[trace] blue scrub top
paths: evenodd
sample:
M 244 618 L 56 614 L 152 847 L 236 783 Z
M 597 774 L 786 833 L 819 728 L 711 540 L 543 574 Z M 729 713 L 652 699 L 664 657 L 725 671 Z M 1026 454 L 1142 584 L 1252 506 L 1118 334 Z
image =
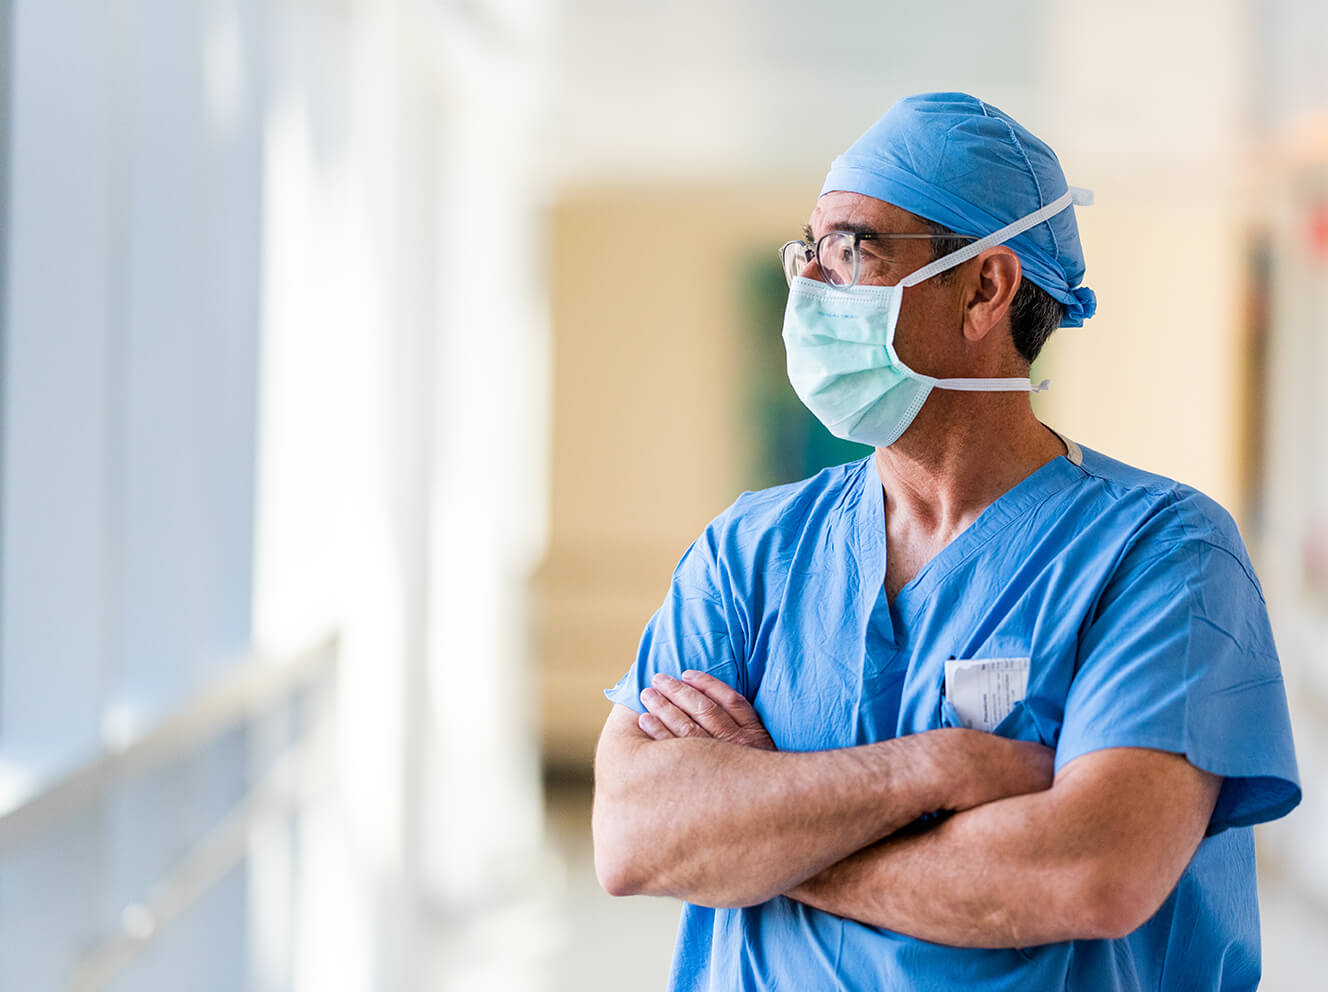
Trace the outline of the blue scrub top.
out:
M 1056 748 L 1056 770 L 1086 752 L 1121 745 L 1183 753 L 1193 764 L 1225 778 L 1205 839 L 1168 900 L 1149 922 L 1128 937 L 995 951 L 938 945 L 837 917 L 782 897 L 743 910 L 684 906 L 670 986 L 673 990 L 909 989 L 1242 989 L 1255 987 L 1261 970 L 1252 824 L 1282 816 L 1299 803 L 1300 791 L 1282 677 L 1261 591 L 1234 522 L 1216 503 L 1192 489 L 1071 444 L 1070 453 L 1046 464 L 999 498 L 888 602 L 884 593 L 885 549 L 883 489 L 871 458 L 823 471 L 807 481 L 743 495 L 689 548 L 675 571 L 666 601 L 646 627 L 635 664 L 606 696 L 641 713 L 640 694 L 655 673 L 701 669 L 738 688 L 753 704 L 780 750 L 843 748 L 954 724 L 952 709 L 941 704 L 945 659 L 1031 658 L 1027 697 L 996 731 Z

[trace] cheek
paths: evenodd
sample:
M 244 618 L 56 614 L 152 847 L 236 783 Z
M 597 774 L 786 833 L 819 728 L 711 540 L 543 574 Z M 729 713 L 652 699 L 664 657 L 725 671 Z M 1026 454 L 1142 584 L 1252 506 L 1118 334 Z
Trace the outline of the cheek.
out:
M 916 371 L 927 373 L 960 350 L 963 339 L 961 313 L 948 293 L 915 292 L 922 287 L 915 287 L 905 292 L 895 337 L 895 349 L 900 359 Z

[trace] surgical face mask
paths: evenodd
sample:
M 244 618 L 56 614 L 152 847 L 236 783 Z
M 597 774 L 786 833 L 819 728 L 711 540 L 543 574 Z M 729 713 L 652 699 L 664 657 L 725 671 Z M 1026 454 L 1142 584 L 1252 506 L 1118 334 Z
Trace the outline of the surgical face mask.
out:
M 972 391 L 1040 391 L 1050 384 L 1045 380 L 1036 386 L 1024 378 L 937 378 L 916 372 L 901 361 L 895 349 L 895 336 L 904 289 L 960 264 L 992 246 L 1007 241 L 1074 203 L 1091 203 L 1091 192 L 1072 187 L 1061 197 L 1037 211 L 914 272 L 892 286 L 855 286 L 844 289 L 799 276 L 791 281 L 783 328 L 789 379 L 800 399 L 835 436 L 876 447 L 892 445 L 910 426 L 933 388 Z

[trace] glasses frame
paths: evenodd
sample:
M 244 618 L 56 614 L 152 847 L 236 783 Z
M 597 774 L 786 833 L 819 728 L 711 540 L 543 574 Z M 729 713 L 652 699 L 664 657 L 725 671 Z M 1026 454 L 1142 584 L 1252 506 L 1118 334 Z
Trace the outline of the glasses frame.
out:
M 812 252 L 818 269 L 825 278 L 820 280 L 837 289 L 848 289 L 856 286 L 860 272 L 860 244 L 866 240 L 959 240 L 970 242 L 978 240 L 975 236 L 968 236 L 951 233 L 936 234 L 867 232 L 836 230 L 822 235 L 813 245 L 802 239 L 794 239 L 783 244 L 777 252 L 787 282 L 790 286 L 793 279 L 784 257 L 790 248 L 796 245 Z M 828 271 L 821 262 L 822 245 L 831 237 L 853 237 L 852 249 L 853 269 L 852 279 L 846 284 L 839 284 L 830 280 Z

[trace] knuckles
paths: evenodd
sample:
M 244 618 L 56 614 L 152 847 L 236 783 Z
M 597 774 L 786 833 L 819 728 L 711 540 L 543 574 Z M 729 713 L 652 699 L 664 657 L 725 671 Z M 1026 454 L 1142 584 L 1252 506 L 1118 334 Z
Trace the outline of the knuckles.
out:
M 707 697 L 696 703 L 694 707 L 694 716 L 702 718 L 712 718 L 718 715 L 722 712 L 721 708 L 712 700 Z

